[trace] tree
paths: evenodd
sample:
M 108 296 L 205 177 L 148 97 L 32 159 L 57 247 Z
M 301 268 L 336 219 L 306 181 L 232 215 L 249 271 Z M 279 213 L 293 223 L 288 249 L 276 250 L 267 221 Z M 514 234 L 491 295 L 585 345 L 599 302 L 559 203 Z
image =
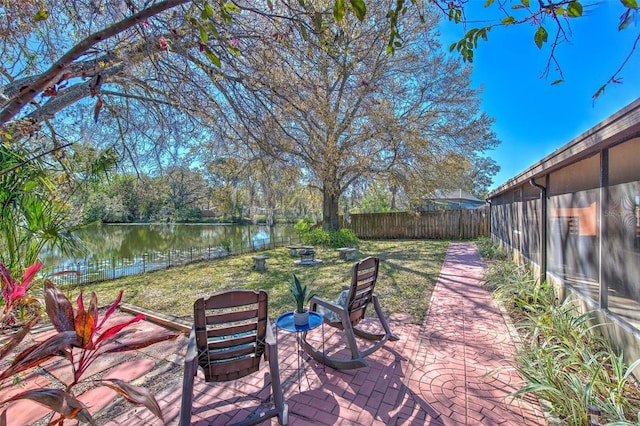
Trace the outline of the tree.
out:
M 14 137 L 36 132 L 40 123 L 48 121 L 61 111 L 87 97 L 97 98 L 92 111 L 96 118 L 104 106 L 103 96 L 118 96 L 131 101 L 156 102 L 170 106 L 182 103 L 180 96 L 165 96 L 161 89 L 171 92 L 180 88 L 172 79 L 145 80 L 145 75 L 131 75 L 132 67 L 138 64 L 152 64 L 143 68 L 150 74 L 154 69 L 171 71 L 178 74 L 189 69 L 181 66 L 162 64 L 162 58 L 174 52 L 184 57 L 195 57 L 189 50 L 197 49 L 215 65 L 222 66 L 221 55 L 228 50 L 235 54 L 240 52 L 236 45 L 237 37 L 226 28 L 238 20 L 264 17 L 267 25 L 251 36 L 259 38 L 272 29 L 279 35 L 277 27 L 290 23 L 288 31 L 296 31 L 305 39 L 310 29 L 328 24 L 332 19 L 340 22 L 354 15 L 362 21 L 376 4 L 362 0 L 336 1 L 332 3 L 332 18 L 313 13 L 312 2 L 278 2 L 276 12 L 271 1 L 268 9 L 260 10 L 254 1 L 223 3 L 189 0 L 164 0 L 151 3 L 134 1 L 97 3 L 93 1 L 71 0 L 65 2 L 24 0 L 20 2 L 4 2 L 0 9 L 3 24 L 0 45 L 6 64 L 2 71 L 2 99 L 0 103 L 0 126 L 4 136 Z M 569 20 L 582 16 L 589 5 L 577 0 L 554 0 L 532 3 L 528 0 L 496 2 L 489 0 L 485 4 L 499 9 L 496 20 L 488 25 L 470 29 L 461 41 L 452 47 L 470 61 L 480 39 L 487 39 L 489 31 L 495 27 L 522 24 L 535 24 L 534 42 L 539 46 L 549 42 L 549 28 L 554 27 L 550 64 L 558 65 L 554 55 L 555 46 L 570 38 Z M 394 52 L 405 36 L 403 15 L 417 10 L 424 17 L 429 15 L 434 5 L 452 21 L 466 25 L 473 21 L 465 16 L 465 1 L 437 0 L 425 3 L 425 9 L 420 9 L 416 1 L 398 0 L 390 5 L 381 23 L 388 24 L 387 51 Z M 635 18 L 638 9 L 637 0 L 621 0 L 620 29 L 626 29 Z M 224 73 L 209 69 L 215 78 L 225 78 Z M 613 74 L 611 81 L 616 81 L 619 70 Z M 124 90 L 112 90 L 112 84 Z M 182 109 L 189 110 L 183 101 Z
M 425 194 L 435 195 L 435 191 L 449 191 L 461 189 L 483 198 L 487 193 L 492 183 L 492 177 L 500 170 L 493 159 L 478 155 L 468 155 L 450 152 L 435 161 L 429 166 L 423 166 L 419 171 L 409 170 L 396 172 L 395 180 L 412 179 L 414 174 L 419 172 L 426 183 L 422 186 L 412 186 L 408 188 L 405 194 L 412 205 L 421 205 Z
M 479 111 L 477 92 L 469 88 L 469 71 L 462 68 L 458 61 L 446 59 L 440 52 L 434 34 L 437 18 L 431 13 L 422 21 L 416 16 L 404 16 L 405 44 L 392 55 L 383 54 L 389 28 L 384 23 L 388 5 L 382 1 L 370 6 L 368 20 L 359 25 L 346 16 L 339 24 L 329 20 L 332 2 L 315 2 L 307 14 L 324 16 L 322 27 L 304 36 L 288 26 L 267 39 L 241 41 L 240 47 L 244 54 L 233 63 L 237 75 L 251 75 L 245 79 L 236 78 L 224 81 L 226 97 L 237 125 L 256 147 L 273 161 L 297 166 L 304 170 L 306 182 L 323 193 L 323 226 L 326 231 L 338 229 L 338 206 L 341 195 L 358 180 L 384 175 L 400 168 L 417 170 L 434 158 L 452 152 L 469 155 L 493 147 L 497 142 L 490 128 L 491 120 Z M 251 27 L 245 33 L 256 33 Z M 264 25 L 256 19 L 255 26 Z
M 376 65 L 402 67 L 408 53 L 418 51 L 417 40 L 423 43 L 422 55 L 433 45 L 434 6 L 456 23 L 467 24 L 465 2 L 439 0 L 424 3 L 399 1 L 386 3 L 351 0 L 256 2 L 252 0 L 210 3 L 204 0 L 178 0 L 107 2 L 84 0 L 26 0 L 19 2 L 4 2 L 0 8 L 0 47 L 5 65 L 0 70 L 0 139 L 10 145 L 25 138 L 41 144 L 42 151 L 56 154 L 53 158 L 62 163 L 73 155 L 63 154 L 88 134 L 97 147 L 117 146 L 118 153 L 137 167 L 159 171 L 190 153 L 204 139 L 224 140 L 227 132 L 242 127 L 246 136 L 273 159 L 299 167 L 304 163 L 300 153 L 293 155 L 299 136 L 321 138 L 323 132 L 282 121 L 286 114 L 305 113 L 312 125 L 338 125 L 362 129 L 360 134 L 347 140 L 339 127 L 325 126 L 326 148 L 306 156 L 317 166 L 304 178 L 324 191 L 325 226 L 335 228 L 337 201 L 341 192 L 355 177 L 395 170 L 394 179 L 407 185 L 412 182 L 399 174 L 404 168 L 420 178 L 420 167 L 430 164 L 429 157 L 444 158 L 439 152 L 424 150 L 420 161 L 403 154 L 405 146 L 419 146 L 422 136 L 398 111 L 409 108 L 402 90 L 412 91 L 423 83 L 403 87 L 386 74 L 390 99 L 380 99 L 370 90 L 387 72 Z M 532 4 L 524 0 L 517 2 L 485 2 L 507 16 L 487 26 L 470 29 L 455 47 L 470 61 L 478 41 L 487 37 L 491 27 L 535 23 L 534 43 L 555 45 L 568 35 L 565 22 L 583 15 L 584 2 L 561 0 Z M 283 87 L 291 82 L 281 76 L 271 82 L 254 79 L 256 70 L 267 76 L 266 68 L 293 70 L 292 63 L 323 59 L 302 69 L 310 77 L 326 78 L 316 88 L 308 82 L 284 89 L 277 99 L 273 84 L 277 82 Z M 357 155 L 370 160 L 360 164 L 360 169 L 341 174 L 316 158 L 347 158 L 355 152 L 347 148 L 367 138 L 376 142 Z M 300 104 L 296 88 L 304 88 L 299 95 L 309 96 L 318 88 L 339 108 L 308 113 L 315 103 Z M 430 147 L 456 145 L 450 128 L 434 126 L 446 137 L 424 136 Z M 638 11 L 635 0 L 622 0 L 621 28 L 627 27 Z M 347 92 L 360 94 L 361 103 L 349 115 L 338 97 Z M 366 64 L 351 63 L 356 44 L 371 55 Z M 340 71 L 363 74 L 344 79 L 324 71 L 332 60 Z M 270 62 L 251 62 L 254 49 L 277 49 L 261 58 Z M 432 66 L 443 67 L 442 73 L 459 73 L 443 58 Z M 257 92 L 245 102 L 234 84 Z M 374 30 L 379 41 L 368 45 L 362 43 Z M 212 124 L 225 121 L 228 127 L 217 133 Z M 259 122 L 252 122 L 238 113 L 244 109 Z M 434 121 L 424 110 L 424 128 Z M 409 76 L 416 70 L 406 67 L 400 75 Z M 323 57 L 314 57 L 311 52 L 324 50 Z M 558 30 L 550 43 L 552 24 Z M 366 117 L 360 111 L 379 109 Z M 271 112 L 266 100 L 277 102 Z M 342 113 L 342 121 L 332 118 L 336 112 Z M 235 117 L 229 112 L 229 105 L 236 109 Z M 273 139 L 281 144 L 269 147 Z M 31 135 L 47 135 L 35 140 Z M 425 21 L 419 24 L 416 13 Z M 330 85 L 342 81 L 344 86 Z
M 11 74 L 5 69 L 5 75 L 11 80 L 3 88 L 4 100 L 0 114 L 0 125 L 5 126 L 39 95 L 56 96 L 25 116 L 26 122 L 39 123 L 82 98 L 98 94 L 104 76 L 112 76 L 122 69 L 122 58 L 118 55 L 115 47 L 104 49 L 102 56 L 91 50 L 105 40 L 110 40 L 147 19 L 171 8 L 188 2 L 188 0 L 165 0 L 152 5 L 137 12 L 131 3 L 132 14 L 78 40 L 78 36 L 71 38 L 72 46 L 46 69 L 41 69 L 42 64 L 35 62 L 27 49 L 38 28 L 32 28 L 29 19 L 34 19 L 36 24 L 48 21 L 55 25 L 63 22 L 52 22 L 56 18 L 68 18 L 67 23 L 75 27 L 85 18 L 81 13 L 88 13 L 96 17 L 101 13 L 94 5 L 75 1 L 68 12 L 76 11 L 77 15 L 73 18 L 73 13 L 49 14 L 49 10 L 60 12 L 65 9 L 55 9 L 51 3 L 40 9 L 41 4 L 31 1 L 24 3 L 4 3 L 4 17 L 15 16 L 18 22 L 8 23 L 3 49 L 13 55 L 14 62 L 12 68 L 16 74 Z M 49 27 L 43 45 L 46 53 L 52 53 L 50 49 L 60 49 L 59 43 L 63 38 L 58 38 L 53 28 Z M 13 133 L 23 130 L 18 127 L 4 129 Z M 18 11 L 26 5 L 33 14 Z M 119 15 L 119 7 L 108 11 Z M 20 53 L 27 54 L 24 61 Z M 57 92 L 64 88 L 63 94 Z M 86 58 L 89 53 L 93 58 Z M 12 25 L 17 25 L 16 31 Z M 83 31 L 78 34 L 87 34 Z
M 358 207 L 354 208 L 352 212 L 355 213 L 374 213 L 389 212 L 391 209 L 391 200 L 392 196 L 390 191 L 386 190 L 378 183 L 374 183 L 365 194 Z
M 177 210 L 189 207 L 199 207 L 206 199 L 208 195 L 208 185 L 199 172 L 191 170 L 186 167 L 176 167 L 171 168 L 167 171 L 165 179 L 169 190 L 168 196 L 168 200 L 172 205 L 172 209 Z

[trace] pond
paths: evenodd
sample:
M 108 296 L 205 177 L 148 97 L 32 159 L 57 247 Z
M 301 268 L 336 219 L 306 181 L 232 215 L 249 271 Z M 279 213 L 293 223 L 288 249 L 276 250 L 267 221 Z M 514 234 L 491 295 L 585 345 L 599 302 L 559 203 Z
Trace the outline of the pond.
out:
M 44 253 L 43 259 L 48 271 L 73 270 L 92 277 L 82 277 L 83 282 L 99 279 L 108 279 L 165 267 L 218 257 L 231 253 L 244 253 L 289 244 L 297 239 L 293 225 L 278 225 L 271 227 L 259 225 L 195 224 L 96 224 L 78 230 L 74 233 L 84 244 L 87 252 L 73 257 L 63 256 L 54 251 Z

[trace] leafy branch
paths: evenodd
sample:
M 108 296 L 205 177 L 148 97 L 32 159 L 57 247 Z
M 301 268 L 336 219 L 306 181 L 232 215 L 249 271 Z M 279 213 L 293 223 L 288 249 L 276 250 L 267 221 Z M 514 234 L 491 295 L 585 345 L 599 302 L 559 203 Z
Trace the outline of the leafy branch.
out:
M 570 39 L 571 35 L 569 20 L 583 17 L 585 9 L 591 5 L 577 0 L 565 0 L 544 2 L 540 0 L 533 7 L 530 0 L 522 0 L 516 1 L 498 1 L 498 7 L 506 16 L 499 21 L 483 27 L 469 29 L 460 40 L 451 44 L 449 48 L 450 52 L 457 51 L 465 62 L 473 62 L 474 52 L 480 39 L 487 41 L 489 31 L 495 27 L 507 27 L 527 23 L 534 27 L 533 41 L 540 50 L 546 45 L 550 44 L 550 52 L 546 67 L 542 73 L 542 77 L 547 77 L 553 65 L 560 77 L 551 83 L 555 85 L 564 81 L 564 76 L 559 62 L 556 56 L 556 49 L 561 43 Z M 465 14 L 465 4 L 461 1 L 449 1 L 435 0 L 436 5 L 449 21 L 467 26 L 468 21 Z M 639 7 L 638 0 L 619 0 L 625 10 L 620 17 L 617 30 L 621 31 L 628 27 L 637 17 Z M 621 82 L 618 76 L 635 52 L 640 35 L 636 39 L 629 53 L 613 76 L 593 95 L 594 100 L 598 98 L 609 84 Z M 550 18 L 556 30 L 555 35 L 551 43 L 549 25 L 546 21 Z M 525 15 L 519 19 L 514 15 L 514 11 L 525 11 Z M 484 6 L 488 9 L 496 0 L 486 0 Z M 509 10 L 506 4 L 511 4 Z

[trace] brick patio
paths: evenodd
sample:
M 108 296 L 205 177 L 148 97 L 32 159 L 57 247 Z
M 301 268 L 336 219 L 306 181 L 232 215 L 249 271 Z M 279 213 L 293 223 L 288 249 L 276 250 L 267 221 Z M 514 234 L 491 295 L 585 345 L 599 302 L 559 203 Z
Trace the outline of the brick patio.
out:
M 298 353 L 294 334 L 279 330 L 278 339 L 281 379 L 289 409 L 289 425 L 300 425 L 547 425 L 541 409 L 535 399 L 511 400 L 508 396 L 522 381 L 510 364 L 516 350 L 507 325 L 488 292 L 480 288 L 484 267 L 473 243 L 451 243 L 433 296 L 425 324 L 419 325 L 404 323 L 400 314 L 390 316 L 392 331 L 401 337 L 398 342 L 390 342 L 367 358 L 369 366 L 358 370 L 337 371 L 311 360 L 306 354 L 301 354 L 304 373 L 299 383 L 296 371 Z M 158 399 L 167 425 L 176 425 L 180 406 L 183 358 L 186 346 L 186 336 L 181 335 L 177 340 L 158 344 L 135 353 L 123 353 L 106 362 L 95 365 L 92 374 L 119 378 L 149 387 Z M 265 363 L 259 374 L 227 384 L 206 384 L 197 377 L 192 410 L 192 425 L 223 425 L 244 417 L 269 399 L 268 368 Z M 109 389 L 102 387 L 87 392 L 80 397 L 93 414 L 102 409 L 95 417 L 99 425 L 159 425 L 163 423 L 145 408 L 128 406 Z M 68 372 L 52 359 L 39 372 L 31 373 L 21 381 L 21 385 L 0 389 L 3 397 L 33 387 L 47 386 L 50 381 L 66 381 Z M 10 406 L 7 415 L 9 425 L 31 425 L 47 413 L 45 408 L 28 401 L 21 401 Z M 326 347 L 341 349 L 340 334 L 325 326 Z M 146 320 L 141 326 L 152 331 L 163 327 Z M 322 328 L 309 333 L 309 338 L 321 341 Z M 277 420 L 273 419 L 263 423 L 277 425 Z

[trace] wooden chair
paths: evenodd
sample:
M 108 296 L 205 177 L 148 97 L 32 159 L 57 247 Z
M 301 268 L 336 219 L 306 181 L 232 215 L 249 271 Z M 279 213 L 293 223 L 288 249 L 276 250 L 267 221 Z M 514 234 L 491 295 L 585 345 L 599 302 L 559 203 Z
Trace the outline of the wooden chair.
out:
M 266 419 L 277 416 L 280 424 L 286 425 L 288 421 L 288 407 L 284 400 L 280 380 L 276 341 L 267 315 L 268 297 L 264 290 L 256 291 L 235 290 L 216 294 L 207 299 L 201 298 L 194 303 L 194 325 L 190 334 L 185 363 L 181 411 L 179 426 L 190 426 L 194 379 L 199 365 L 204 373 L 206 382 L 223 382 L 235 380 L 256 372 L 260 369 L 260 363 L 262 355 L 269 362 L 272 396 L 274 408 L 251 416 L 236 425 L 250 425 L 262 422 Z
M 301 337 L 301 344 L 304 350 L 317 361 L 336 369 L 353 369 L 368 366 L 364 358 L 384 345 L 387 340 L 399 340 L 397 336 L 391 333 L 389 326 L 380 306 L 377 296 L 373 293 L 378 274 L 379 259 L 374 257 L 368 257 L 353 264 L 351 285 L 343 291 L 337 302 L 330 302 L 314 296 L 310 302 L 310 310 L 322 313 L 325 323 L 344 331 L 347 344 L 351 354 L 351 358 L 342 358 L 330 356 L 313 346 L 306 338 L 307 333 L 303 333 Z M 369 304 L 372 304 L 385 334 L 373 334 L 356 327 L 365 317 L 365 313 Z M 376 343 L 361 351 L 356 342 L 355 336 L 357 336 Z

